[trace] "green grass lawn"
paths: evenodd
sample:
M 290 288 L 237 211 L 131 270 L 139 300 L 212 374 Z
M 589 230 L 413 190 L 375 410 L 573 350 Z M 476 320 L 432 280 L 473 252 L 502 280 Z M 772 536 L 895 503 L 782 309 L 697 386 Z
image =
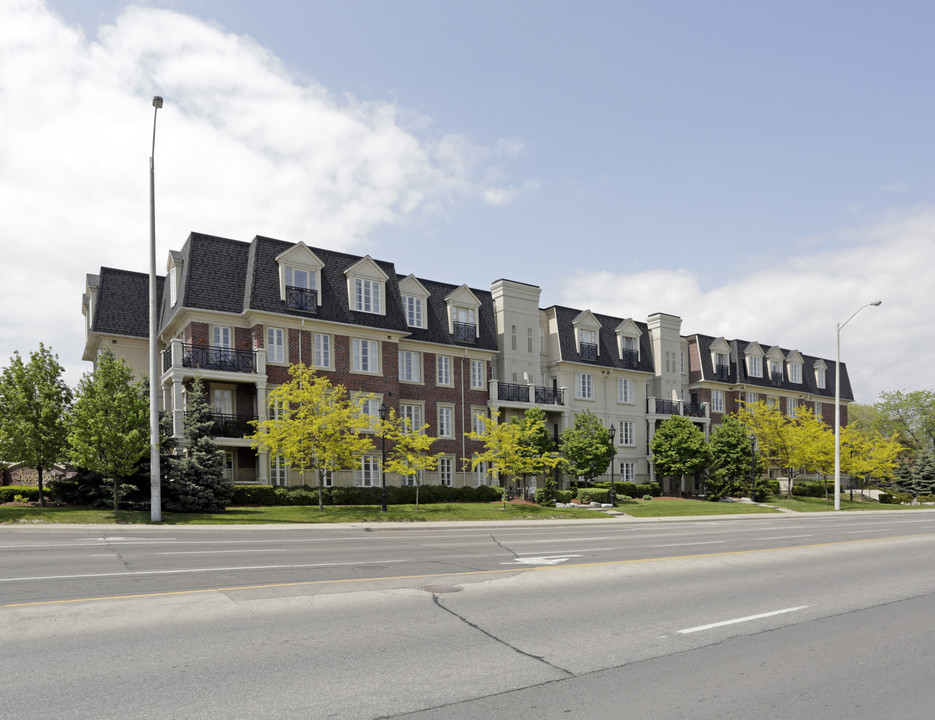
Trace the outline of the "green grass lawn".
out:
M 778 513 L 778 510 L 745 503 L 725 503 L 700 500 L 673 498 L 655 498 L 647 501 L 637 499 L 618 502 L 617 510 L 633 517 L 696 516 L 713 515 Z
M 773 497 L 767 503 L 800 512 L 834 511 L 833 496 L 828 499 L 800 496 L 794 496 L 792 499 Z M 849 494 L 841 493 L 841 510 L 856 511 L 891 510 L 908 510 L 928 507 L 932 510 L 932 506 L 916 506 L 884 504 L 868 499 L 849 501 Z
M 607 514 L 588 510 L 546 508 L 533 505 L 507 505 L 505 510 L 500 503 L 441 503 L 422 505 L 417 510 L 415 505 L 389 506 L 386 513 L 382 513 L 379 506 L 325 506 L 323 513 L 315 506 L 233 507 L 222 513 L 203 514 L 163 513 L 163 524 L 241 524 L 296 523 L 375 522 L 399 521 L 420 522 L 461 520 L 496 520 L 611 518 Z M 150 522 L 150 512 L 121 511 L 116 519 L 114 513 L 106 510 L 57 507 L 39 508 L 35 507 L 1 506 L 0 511 L 0 524 L 69 523 L 116 523 L 144 524 Z

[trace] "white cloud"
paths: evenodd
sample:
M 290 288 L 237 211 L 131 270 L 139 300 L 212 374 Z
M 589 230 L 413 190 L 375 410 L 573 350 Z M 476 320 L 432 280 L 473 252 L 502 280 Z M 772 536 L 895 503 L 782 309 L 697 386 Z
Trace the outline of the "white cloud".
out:
M 894 192 L 898 193 L 907 192 L 909 188 L 906 184 L 900 181 L 896 181 L 896 182 L 885 184 L 879 188 L 881 192 Z
M 866 309 L 841 331 L 842 361 L 846 363 L 857 401 L 875 403 L 880 391 L 900 389 L 927 389 L 932 387 L 931 369 L 935 363 L 935 334 L 931 333 L 935 282 L 935 206 L 892 212 L 865 226 L 845 229 L 835 234 L 834 248 L 802 253 L 706 288 L 697 273 L 684 269 L 636 273 L 580 272 L 565 283 L 561 301 L 571 306 L 641 319 L 658 310 L 683 317 L 682 334 L 698 333 L 759 341 L 834 360 L 836 323 L 845 323 L 853 312 L 866 303 L 882 299 L 882 307 Z
M 79 303 L 85 274 L 105 265 L 147 272 L 149 228 L 148 164 L 151 151 L 154 93 L 166 98 L 156 129 L 157 261 L 162 271 L 168 249 L 178 249 L 192 229 L 247 240 L 256 233 L 349 250 L 377 226 L 440 210 L 459 197 L 503 205 L 531 186 L 512 187 L 491 166 L 522 151 L 522 143 L 512 139 L 487 149 L 462 136 L 433 132 L 429 122 L 385 102 L 363 102 L 294 78 L 274 55 L 250 39 L 177 12 L 130 7 L 92 40 L 66 24 L 38 0 L 4 0 L 0 47 L 0 193 L 4 204 L 0 279 L 0 363 L 16 349 L 28 354 L 41 340 L 54 348 L 76 381 L 84 335 Z

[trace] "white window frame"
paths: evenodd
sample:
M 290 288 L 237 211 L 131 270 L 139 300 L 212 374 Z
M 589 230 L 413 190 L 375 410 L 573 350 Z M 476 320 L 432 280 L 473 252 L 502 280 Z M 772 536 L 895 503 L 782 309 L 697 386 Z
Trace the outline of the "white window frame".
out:
M 398 370 L 399 380 L 405 382 L 418 383 L 422 383 L 422 354 L 419 352 L 404 350 L 398 350 Z
M 447 355 L 436 355 L 436 384 L 440 386 L 452 386 L 452 357 Z
M 282 456 L 276 455 L 270 457 L 270 480 L 273 485 L 278 486 L 284 486 L 288 485 L 288 466 L 285 460 Z
M 816 378 L 816 384 L 819 389 L 826 389 L 826 368 L 816 368 L 815 372 Z
M 761 378 L 763 377 L 762 366 L 762 357 L 757 355 L 749 355 L 748 359 L 749 376 Z
M 575 385 L 576 399 L 589 400 L 593 400 L 593 377 L 591 373 L 584 373 L 583 372 L 575 374 Z
M 366 397 L 360 400 L 360 412 L 369 419 L 369 427 L 362 432 L 374 432 L 380 419 L 379 411 L 380 405 L 380 399 L 373 397 Z
M 266 339 L 267 361 L 276 364 L 283 364 L 286 362 L 285 357 L 285 331 L 283 328 L 271 327 L 267 327 Z
M 725 409 L 725 393 L 721 390 L 712 390 L 711 400 L 712 406 L 712 412 L 724 413 Z
M 753 392 L 747 392 L 745 396 L 745 404 L 750 405 L 757 403 L 759 399 L 758 394 Z
M 454 469 L 454 458 L 450 456 L 443 456 L 438 458 L 438 464 L 437 468 L 439 477 L 439 482 L 441 485 L 449 487 L 453 485 Z
M 424 298 L 410 295 L 403 295 L 402 298 L 404 311 L 408 327 L 425 328 L 424 317 Z
M 375 487 L 380 485 L 381 474 L 380 463 L 380 457 L 376 455 L 365 455 L 361 457 L 360 462 L 355 470 L 355 486 L 360 487 Z
M 212 347 L 218 348 L 229 349 L 233 348 L 233 333 L 231 327 L 227 326 L 222 326 L 212 325 Z
M 380 280 L 358 277 L 353 277 L 354 295 L 354 310 L 374 314 L 382 314 L 382 296 L 383 284 Z
M 454 438 L 454 405 L 437 405 L 438 420 L 437 427 L 437 436 L 440 438 Z
M 789 417 L 795 417 L 798 407 L 798 398 L 786 398 L 786 415 Z
M 319 368 L 324 368 L 328 369 L 332 368 L 332 355 L 331 351 L 332 341 L 331 335 L 322 333 L 315 333 L 313 337 L 313 355 L 314 365 Z
M 618 395 L 617 402 L 620 404 L 635 404 L 634 391 L 634 381 L 630 378 L 618 378 L 617 383 L 617 389 Z
M 471 423 L 472 431 L 478 435 L 482 436 L 486 436 L 486 425 L 482 419 L 487 419 L 487 413 L 485 408 L 477 407 L 471 407 Z
M 474 478 L 474 486 L 479 487 L 483 485 L 487 485 L 489 480 L 492 480 L 487 475 L 487 463 L 484 461 L 478 463 L 473 472 Z
M 317 291 L 316 282 L 317 271 L 312 269 L 294 266 L 286 264 L 285 267 L 285 285 L 288 286 Z
M 789 380 L 791 383 L 800 384 L 802 383 L 802 365 L 798 363 L 789 363 Z
M 352 371 L 357 373 L 380 374 L 380 355 L 379 342 L 377 341 L 358 338 L 352 338 Z
M 622 482 L 626 482 L 635 483 L 635 462 L 631 461 L 621 461 L 619 464 L 619 472 Z
M 409 419 L 409 431 L 415 433 L 421 433 L 424 425 L 424 408 L 422 404 L 410 403 L 400 403 L 399 417 L 403 424 L 403 428 L 405 428 L 405 420 Z
M 619 421 L 618 426 L 617 443 L 622 446 L 632 447 L 635 446 L 635 425 L 634 421 Z
M 471 376 L 470 383 L 471 389 L 485 389 L 486 385 L 485 370 L 485 361 L 481 360 L 471 359 Z

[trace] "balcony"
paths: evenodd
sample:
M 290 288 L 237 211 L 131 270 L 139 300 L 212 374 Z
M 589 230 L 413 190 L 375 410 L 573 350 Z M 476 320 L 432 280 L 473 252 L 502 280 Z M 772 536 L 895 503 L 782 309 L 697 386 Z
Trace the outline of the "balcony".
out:
M 257 373 L 257 361 L 256 352 L 251 350 L 236 350 L 231 348 L 197 345 L 178 343 L 180 351 L 179 365 L 186 368 L 244 373 Z M 172 346 L 163 352 L 163 368 L 166 372 L 173 366 L 172 355 Z
M 662 415 L 679 415 L 687 417 L 701 418 L 705 418 L 709 417 L 709 407 L 707 403 L 700 403 L 672 400 L 659 399 L 651 397 L 647 399 L 647 411 L 649 414 Z
M 591 361 L 596 361 L 598 356 L 598 348 L 597 344 L 583 342 L 579 342 L 579 355 L 582 360 Z
M 214 437 L 236 438 L 240 438 L 251 435 L 255 432 L 255 427 L 250 423 L 257 421 L 257 416 L 249 416 L 225 414 L 214 413 L 212 416 L 213 422 L 211 432 Z
M 776 386 L 782 386 L 782 371 L 770 372 L 770 379 L 772 384 Z
M 622 350 L 621 359 L 624 366 L 628 368 L 639 368 L 639 353 L 637 350 L 627 349 Z
M 476 344 L 476 324 L 472 323 L 467 323 L 454 321 L 452 324 L 454 339 L 457 342 Z
M 715 378 L 721 380 L 725 380 L 729 378 L 730 373 L 730 369 L 729 365 L 723 364 L 719 364 L 715 366 Z
M 539 386 L 500 382 L 496 380 L 490 380 L 490 401 L 498 401 L 528 403 L 534 403 L 538 405 L 563 405 L 564 389 Z
M 285 291 L 285 305 L 289 309 L 312 314 L 317 313 L 317 291 L 305 288 L 293 286 L 286 286 Z

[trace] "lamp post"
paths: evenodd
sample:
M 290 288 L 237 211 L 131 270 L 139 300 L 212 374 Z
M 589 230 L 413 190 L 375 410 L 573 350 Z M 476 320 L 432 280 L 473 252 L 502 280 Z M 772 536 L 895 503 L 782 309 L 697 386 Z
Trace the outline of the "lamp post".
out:
M 840 510 L 840 337 L 841 329 L 863 309 L 872 306 L 877 307 L 883 302 L 879 300 L 859 307 L 844 323 L 836 324 L 836 351 L 835 374 L 835 435 L 834 442 L 835 446 L 834 465 L 834 510 Z
M 386 428 L 382 426 L 381 441 L 382 439 L 381 456 L 381 512 L 387 512 L 387 498 L 386 489 L 385 466 L 386 448 L 385 446 Z M 379 414 L 381 422 L 385 423 L 388 410 L 384 400 L 379 409 Z
M 749 437 L 751 449 L 751 501 L 756 502 L 755 498 L 756 494 L 756 439 L 754 434 Z
M 150 160 L 150 244 L 149 297 L 149 328 L 150 442 L 151 510 L 151 522 L 161 522 L 161 488 L 159 442 L 159 410 L 158 393 L 159 389 L 157 333 L 157 297 L 155 217 L 154 164 L 156 121 L 158 110 L 163 107 L 163 97 L 154 96 L 152 102 L 154 109 L 154 116 L 152 142 L 152 150 Z
M 615 425 L 611 424 L 609 431 L 611 440 L 611 448 L 613 452 L 610 465 L 611 474 L 610 499 L 610 503 L 612 507 L 615 506 L 615 492 L 614 475 L 615 453 L 615 447 L 614 442 L 616 431 Z

